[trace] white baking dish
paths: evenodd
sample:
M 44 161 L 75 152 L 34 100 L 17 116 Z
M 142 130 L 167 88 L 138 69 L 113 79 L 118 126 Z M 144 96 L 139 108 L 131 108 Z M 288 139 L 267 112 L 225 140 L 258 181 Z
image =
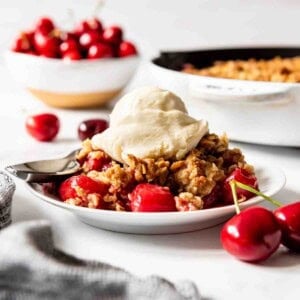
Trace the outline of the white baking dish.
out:
M 207 50 L 184 52 L 165 52 L 151 62 L 150 66 L 151 72 L 158 85 L 163 88 L 169 89 L 180 95 L 185 100 L 190 113 L 195 117 L 208 119 L 211 131 L 220 133 L 226 132 L 231 140 L 271 145 L 290 146 L 300 147 L 300 84 L 266 82 L 239 80 L 216 78 L 187 74 L 179 71 L 185 63 L 191 63 L 198 67 L 209 66 L 213 61 L 218 60 L 257 58 L 271 58 L 275 56 L 290 57 L 300 55 L 300 48 L 254 48 Z

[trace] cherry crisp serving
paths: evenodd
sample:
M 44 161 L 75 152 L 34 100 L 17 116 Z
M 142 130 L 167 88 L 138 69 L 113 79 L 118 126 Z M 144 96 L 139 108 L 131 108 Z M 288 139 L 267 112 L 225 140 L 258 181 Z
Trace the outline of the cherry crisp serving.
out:
M 257 180 L 252 166 L 246 163 L 243 155 L 239 149 L 229 149 L 226 135 L 220 137 L 215 134 L 206 134 L 200 141 L 197 146 L 188 153 L 184 159 L 174 161 L 161 158 L 155 160 L 150 158 L 140 159 L 134 156 L 128 156 L 127 162 L 123 164 L 113 160 L 108 154 L 101 150 L 95 149 L 89 139 L 85 140 L 82 148 L 76 156 L 82 167 L 81 173 L 71 177 L 60 184 L 58 192 L 62 201 L 73 205 L 91 208 L 121 211 L 190 211 L 204 209 L 233 203 L 228 181 L 230 178 L 246 182 L 250 185 L 257 187 Z M 239 201 L 247 200 L 253 194 L 246 194 L 238 190 Z

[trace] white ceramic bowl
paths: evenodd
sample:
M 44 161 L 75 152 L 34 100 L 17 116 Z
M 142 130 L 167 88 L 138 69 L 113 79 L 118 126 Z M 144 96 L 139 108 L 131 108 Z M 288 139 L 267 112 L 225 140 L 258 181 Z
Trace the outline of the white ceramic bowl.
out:
M 125 86 L 135 73 L 139 60 L 139 56 L 131 56 L 123 58 L 114 58 L 91 60 L 67 61 L 60 59 L 54 59 L 8 51 L 5 55 L 6 64 L 10 72 L 17 82 L 18 82 L 30 91 L 35 96 L 47 104 L 52 106 L 66 108 L 74 108 L 93 107 L 102 105 L 117 95 Z
M 215 61 L 222 60 L 256 58 L 272 58 L 277 56 L 288 57 L 300 56 L 300 48 L 292 47 L 281 48 L 277 47 L 266 47 L 262 48 L 248 48 L 214 49 L 194 51 L 170 52 L 164 52 L 150 63 L 150 71 L 153 75 L 153 78 L 159 86 L 175 92 L 185 100 L 189 111 L 194 117 L 203 118 L 209 121 L 211 131 L 219 133 L 227 132 L 231 140 L 271 145 L 290 146 L 300 147 L 300 137 L 299 133 L 300 123 L 300 83 L 262 82 L 258 81 L 227 79 L 188 74 L 180 71 L 185 63 L 191 63 L 201 68 L 210 65 Z
M 147 213 L 125 212 L 113 211 L 74 206 L 60 201 L 57 197 L 50 195 L 45 195 L 42 191 L 41 185 L 34 183 L 30 184 L 26 184 L 31 192 L 42 200 L 49 204 L 62 208 L 74 214 L 84 223 L 103 229 L 120 232 L 139 234 L 162 234 L 179 233 L 193 231 L 210 227 L 215 225 L 220 224 L 230 218 L 235 213 L 235 209 L 234 205 L 212 208 L 189 212 L 167 212 Z M 285 177 L 282 171 L 275 168 L 256 164 L 255 168 L 261 191 L 269 196 L 271 196 L 278 192 L 285 184 Z M 263 200 L 261 197 L 255 197 L 240 204 L 241 209 L 257 204 Z

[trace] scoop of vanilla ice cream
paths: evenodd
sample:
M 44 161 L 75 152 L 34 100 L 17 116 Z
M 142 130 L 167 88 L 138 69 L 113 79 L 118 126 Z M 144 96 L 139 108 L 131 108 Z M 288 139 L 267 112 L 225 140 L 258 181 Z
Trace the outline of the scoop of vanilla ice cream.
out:
M 182 112 L 187 113 L 186 107 L 180 98 L 174 94 L 169 91 L 161 89 L 157 87 L 143 87 L 135 90 L 125 95 L 117 104 L 114 108 L 110 116 L 110 126 L 115 126 L 121 120 L 126 116 L 134 114 L 138 114 L 142 111 L 151 109 L 166 112 L 172 110 L 177 110 Z
M 208 131 L 208 126 L 206 121 L 202 120 L 197 120 L 189 116 L 182 100 L 174 94 L 168 91 L 155 87 L 145 87 L 133 91 L 121 98 L 114 108 L 110 116 L 110 127 L 102 133 L 96 135 L 92 138 L 92 142 L 95 148 L 102 149 L 114 159 L 120 162 L 125 162 L 129 154 L 133 155 L 139 158 L 150 158 L 181 159 L 192 149 L 197 145 L 200 140 Z

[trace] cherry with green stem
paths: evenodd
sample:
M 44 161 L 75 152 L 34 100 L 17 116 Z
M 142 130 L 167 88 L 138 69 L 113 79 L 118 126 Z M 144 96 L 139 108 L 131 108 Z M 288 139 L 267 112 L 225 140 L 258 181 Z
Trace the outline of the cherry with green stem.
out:
M 232 218 L 226 222 L 221 232 L 221 241 L 224 249 L 232 255 L 240 260 L 250 262 L 258 262 L 266 259 L 276 251 L 280 244 L 282 233 L 274 215 L 268 210 L 262 207 L 251 207 L 240 211 L 239 203 L 236 188 L 237 186 L 235 181 L 231 181 L 229 182 L 237 214 Z
M 236 186 L 240 188 L 248 191 L 258 196 L 262 197 L 278 208 L 274 212 L 275 217 L 281 228 L 282 232 L 282 244 L 291 250 L 296 252 L 300 252 L 300 203 L 299 201 L 285 205 L 273 198 L 268 196 L 261 192 L 249 186 L 237 181 L 233 180 L 229 185 L 236 187 Z M 234 196 L 234 190 L 233 193 Z

